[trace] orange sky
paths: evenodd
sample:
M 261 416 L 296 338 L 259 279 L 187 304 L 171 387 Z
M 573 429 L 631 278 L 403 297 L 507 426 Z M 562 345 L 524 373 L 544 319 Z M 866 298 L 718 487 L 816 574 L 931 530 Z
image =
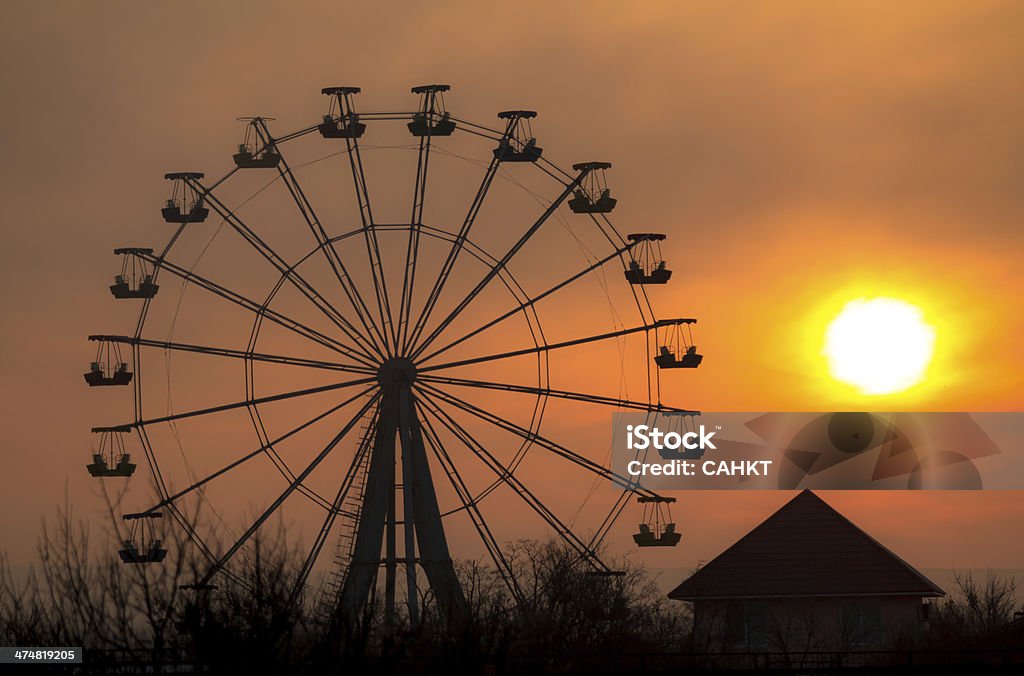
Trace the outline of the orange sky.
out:
M 669 232 L 666 253 L 677 275 L 654 303 L 662 314 L 699 316 L 703 368 L 665 381 L 672 403 L 707 410 L 1022 410 L 1022 216 L 1023 6 L 1010 2 L 708 4 L 704 3 L 519 3 L 505 10 L 470 3 L 410 4 L 403 8 L 314 3 L 172 4 L 23 2 L 0 6 L 0 79 L 5 160 L 0 168 L 5 240 L 0 252 L 3 308 L 1 408 L 6 432 L 0 543 L 18 562 L 30 559 L 37 526 L 67 491 L 81 514 L 99 505 L 84 470 L 90 426 L 127 417 L 110 413 L 122 400 L 87 391 L 80 377 L 92 354 L 86 334 L 130 331 L 130 314 L 104 291 L 115 264 L 109 250 L 120 244 L 160 245 L 169 232 L 154 211 L 164 197 L 163 171 L 197 167 L 219 176 L 239 133 L 237 115 L 277 116 L 281 130 L 305 126 L 322 113 L 321 86 L 361 84 L 364 109 L 406 109 L 411 84 L 451 82 L 450 107 L 470 119 L 490 123 L 501 108 L 536 108 L 538 139 L 555 161 L 610 160 L 620 229 Z M 1016 542 L 1024 506 L 1020 493 L 908 494 L 834 493 L 825 498 L 908 560 L 923 567 L 1022 567 L 1024 551 Z M 936 358 L 926 384 L 904 395 L 868 400 L 828 381 L 817 351 L 824 318 L 842 302 L 858 295 L 894 295 L 918 302 L 939 329 Z M 683 496 L 680 513 L 683 547 L 636 557 L 657 567 L 687 567 L 711 557 L 787 499 L 788 495 L 731 493 Z M 469 178 L 449 198 L 453 207 L 475 187 Z

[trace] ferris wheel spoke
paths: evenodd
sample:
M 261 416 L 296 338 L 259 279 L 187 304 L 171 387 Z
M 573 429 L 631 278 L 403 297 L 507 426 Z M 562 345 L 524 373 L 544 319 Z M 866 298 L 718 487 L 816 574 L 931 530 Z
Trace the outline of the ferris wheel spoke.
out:
M 425 199 L 432 136 L 428 134 L 420 137 L 418 159 L 408 240 L 402 294 L 400 302 L 396 344 L 400 353 L 404 354 L 407 349 L 407 335 L 414 289 L 416 268 Z M 429 110 L 424 114 L 432 114 L 433 110 Z
M 429 360 L 515 315 L 553 294 L 568 286 L 572 283 L 599 269 L 609 262 L 620 257 L 638 243 L 630 242 L 611 254 L 580 271 L 570 277 L 494 319 L 472 331 L 434 351 L 427 356 L 419 359 L 421 363 Z
M 449 314 L 417 347 L 414 356 L 420 353 L 442 334 L 447 327 L 458 317 L 487 286 L 492 280 L 505 270 L 508 263 L 527 243 L 540 229 L 549 218 L 556 212 L 559 207 L 573 192 L 590 172 L 589 168 L 583 168 L 575 178 L 566 185 L 564 189 L 535 222 L 496 264 L 491 268 L 474 288 Z
M 506 558 L 472 495 L 453 461 L 424 412 L 421 404 L 417 401 L 415 405 L 419 412 L 425 439 L 444 470 L 461 503 L 469 515 L 473 524 L 497 570 L 502 577 L 516 601 L 523 601 L 523 594 L 517 582 L 513 568 Z
M 426 326 L 441 296 L 444 287 L 460 254 L 468 241 L 468 237 L 501 164 L 500 159 L 496 153 L 491 159 L 486 171 L 456 238 L 436 278 L 430 293 L 411 333 L 406 342 L 406 348 L 415 346 Z M 518 127 L 518 117 L 507 120 L 505 130 L 501 132 L 464 120 L 460 120 L 457 129 L 498 141 L 499 146 L 510 142 Z
M 298 209 L 318 244 L 362 326 L 368 339 L 373 345 L 372 351 L 380 357 L 386 350 L 385 338 L 371 318 L 370 311 L 349 272 L 329 237 L 282 153 L 278 169 L 287 188 Z M 382 341 L 379 345 L 374 342 L 374 336 Z M 359 330 L 352 326 L 352 331 L 359 335 Z
M 624 491 L 617 498 L 611 509 L 606 516 L 593 535 L 588 545 L 595 549 L 599 548 L 607 535 L 629 503 L 635 496 L 633 492 Z
M 510 422 L 496 415 L 467 402 L 460 398 L 429 385 L 425 384 L 421 386 L 433 397 L 525 440 L 538 445 L 552 453 L 570 461 L 594 475 L 622 488 L 646 496 L 654 496 L 654 493 L 646 489 L 636 486 L 636 480 L 621 475 L 568 448 L 546 438 L 537 433 Z
M 160 270 L 165 270 L 186 282 L 192 284 L 259 316 L 263 316 L 291 331 L 366 366 L 373 367 L 373 362 L 343 343 L 309 327 L 302 323 L 256 302 L 240 294 L 214 282 L 196 273 L 183 268 L 165 259 L 157 259 L 148 254 L 139 254 L 152 262 Z
M 375 329 L 383 341 L 387 356 L 393 356 L 391 345 L 397 346 L 397 339 L 390 309 L 390 303 L 375 225 L 371 202 L 362 161 L 358 139 L 346 137 L 345 141 L 360 213 L 363 234 L 369 261 L 378 313 L 382 325 Z
M 376 371 L 369 367 L 347 365 L 338 363 L 272 354 L 251 352 L 226 348 L 148 339 L 139 337 L 110 335 L 89 335 L 89 340 L 153 348 L 157 349 L 195 353 L 253 361 L 362 374 L 371 374 Z
M 370 408 L 374 404 L 379 400 L 379 394 L 375 394 L 361 408 L 342 429 L 289 485 L 281 494 L 246 530 L 239 538 L 217 561 L 207 572 L 200 581 L 200 585 L 208 584 L 214 575 L 219 572 L 247 541 L 286 500 L 296 489 L 322 462 L 355 426 Z
M 447 385 L 537 395 L 551 396 L 564 399 L 613 407 L 651 412 L 687 414 L 696 415 L 700 412 L 679 409 L 658 403 L 644 402 L 593 394 L 550 388 L 440 376 L 420 375 L 418 380 L 436 385 Z
M 483 205 L 500 165 L 500 159 L 492 158 L 458 233 L 436 278 L 422 310 L 406 342 L 408 346 L 414 345 L 422 333 L 441 295 L 454 266 L 468 239 L 469 234 Z
M 356 380 L 297 390 L 256 398 L 249 398 L 244 400 L 201 409 L 192 410 L 144 420 L 139 420 L 127 426 L 140 427 L 149 426 L 167 422 L 174 422 L 184 419 L 220 413 L 245 407 L 308 396 L 376 382 L 376 377 L 369 377 Z
M 146 432 L 145 428 L 138 428 L 138 434 L 147 462 L 150 467 L 155 485 L 159 494 L 164 496 L 168 495 L 168 488 L 159 468 L 154 450 Z M 169 504 L 168 508 L 176 522 L 183 528 L 190 538 L 197 546 L 202 554 L 209 561 L 215 560 L 212 552 L 199 535 L 191 521 L 173 504 Z
M 310 574 L 332 530 L 337 517 L 341 514 L 342 507 L 355 480 L 357 474 L 371 450 L 375 434 L 369 433 L 363 437 L 343 478 L 336 495 L 328 510 L 320 530 L 298 574 L 289 599 L 289 606 L 293 606 L 302 592 Z M 374 430 L 380 417 L 379 409 L 374 411 L 369 426 L 369 430 Z
M 468 365 L 547 352 L 558 349 L 563 349 L 593 342 L 613 339 L 641 332 L 646 332 L 667 326 L 696 321 L 689 319 L 672 319 L 668 320 L 660 320 L 654 323 L 593 336 L 557 343 L 540 345 L 528 348 L 441 364 L 420 367 L 418 371 L 422 373 Z
M 424 408 L 477 457 L 503 482 L 507 485 L 567 543 L 578 553 L 583 560 L 599 571 L 610 572 L 610 568 L 600 560 L 595 551 L 591 549 L 551 510 L 507 467 L 502 463 L 436 402 L 431 394 L 424 393 L 420 400 L 426 403 Z
M 495 141 L 500 141 L 505 133 L 503 131 L 465 119 L 453 114 L 450 118 L 458 123 L 456 130 L 465 132 Z
M 364 390 L 340 403 L 335 405 L 311 419 L 302 423 L 275 439 L 266 443 L 238 458 L 227 465 L 209 474 L 203 478 L 167 497 L 143 512 L 145 515 L 174 504 L 179 499 L 195 491 L 216 479 L 227 474 L 248 461 L 267 452 L 276 445 L 281 443 L 342 409 L 353 402 L 367 395 L 376 388 L 371 387 Z
M 187 178 L 186 181 L 236 232 L 262 256 L 326 317 L 353 342 L 354 346 L 368 359 L 373 359 L 373 355 L 379 353 L 379 348 L 366 340 L 360 331 L 349 322 L 347 318 L 302 277 L 295 267 L 288 264 L 239 217 L 213 194 L 213 188 L 204 186 L 197 178 Z M 310 227 L 314 228 L 315 217 L 307 203 L 306 209 L 299 203 L 293 177 L 282 156 L 279 168 L 285 183 Z M 343 289 L 348 292 L 348 288 L 342 281 Z M 318 238 L 318 243 L 324 248 L 324 243 Z M 341 282 L 340 272 L 336 271 Z

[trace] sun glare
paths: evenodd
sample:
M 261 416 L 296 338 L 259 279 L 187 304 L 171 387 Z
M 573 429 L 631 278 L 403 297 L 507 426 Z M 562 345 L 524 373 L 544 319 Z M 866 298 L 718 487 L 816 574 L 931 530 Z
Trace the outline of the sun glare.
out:
M 882 395 L 900 392 L 920 382 L 932 358 L 935 340 L 935 328 L 926 321 L 920 308 L 904 301 L 892 298 L 855 299 L 847 303 L 827 327 L 823 351 L 828 360 L 830 371 L 835 379 L 854 386 L 866 395 Z

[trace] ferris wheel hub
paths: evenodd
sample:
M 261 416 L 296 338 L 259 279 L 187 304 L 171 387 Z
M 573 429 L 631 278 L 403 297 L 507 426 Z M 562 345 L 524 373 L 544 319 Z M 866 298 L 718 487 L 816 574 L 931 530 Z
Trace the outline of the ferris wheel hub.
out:
M 377 376 L 378 382 L 383 386 L 404 384 L 409 385 L 416 381 L 417 370 L 414 364 L 409 358 L 403 357 L 393 357 L 384 361 L 378 369 Z

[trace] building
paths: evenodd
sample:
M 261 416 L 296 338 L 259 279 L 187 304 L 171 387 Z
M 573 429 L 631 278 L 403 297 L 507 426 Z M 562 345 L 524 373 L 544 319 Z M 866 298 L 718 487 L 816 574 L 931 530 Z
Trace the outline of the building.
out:
M 921 628 L 927 622 L 930 599 L 943 596 L 945 591 L 807 489 L 718 556 L 692 574 L 670 593 L 669 598 L 693 603 L 695 651 L 737 650 L 798 651 L 878 647 Z

